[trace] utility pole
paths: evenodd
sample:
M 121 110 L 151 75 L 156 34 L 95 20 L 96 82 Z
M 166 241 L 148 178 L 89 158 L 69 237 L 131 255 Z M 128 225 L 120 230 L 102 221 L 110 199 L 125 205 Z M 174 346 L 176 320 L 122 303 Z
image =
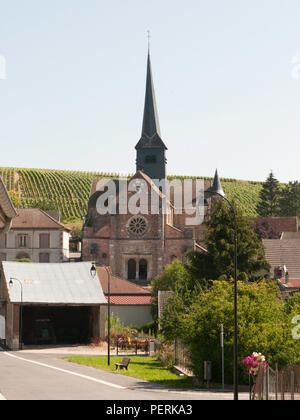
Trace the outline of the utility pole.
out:
M 221 329 L 220 340 L 222 356 L 222 388 L 224 391 L 225 387 L 224 370 L 224 327 L 222 323 L 221 325 Z

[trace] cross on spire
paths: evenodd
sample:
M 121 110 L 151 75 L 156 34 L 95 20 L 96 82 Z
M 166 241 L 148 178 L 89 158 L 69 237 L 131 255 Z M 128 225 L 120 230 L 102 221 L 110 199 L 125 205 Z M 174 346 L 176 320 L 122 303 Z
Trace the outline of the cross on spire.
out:
M 148 49 L 150 49 L 150 44 L 151 34 L 150 30 L 147 30 L 148 45 Z

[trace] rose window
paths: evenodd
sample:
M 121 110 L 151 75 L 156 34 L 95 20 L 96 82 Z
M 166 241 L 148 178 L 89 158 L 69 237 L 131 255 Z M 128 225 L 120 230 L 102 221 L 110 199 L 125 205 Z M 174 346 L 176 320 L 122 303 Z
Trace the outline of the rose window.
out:
M 146 219 L 140 216 L 133 216 L 129 221 L 127 225 L 127 229 L 129 233 L 135 236 L 142 236 L 146 233 L 147 229 L 147 223 Z

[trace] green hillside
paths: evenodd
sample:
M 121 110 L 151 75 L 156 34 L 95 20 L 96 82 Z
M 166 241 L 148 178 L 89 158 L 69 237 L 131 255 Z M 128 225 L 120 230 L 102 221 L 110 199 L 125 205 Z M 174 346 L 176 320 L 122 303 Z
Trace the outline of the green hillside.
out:
M 92 179 L 97 178 L 108 177 L 113 178 L 119 175 L 115 173 L 88 172 L 56 170 L 36 169 L 8 168 L 0 168 L 0 174 L 13 199 L 14 203 L 16 207 L 39 207 L 46 210 L 60 210 L 63 221 L 68 221 L 75 219 L 81 219 L 86 213 Z M 223 188 L 229 199 L 235 199 L 236 201 L 249 217 L 255 217 L 256 213 L 255 209 L 259 198 L 259 193 L 263 184 L 256 182 L 239 181 L 231 179 L 222 179 Z

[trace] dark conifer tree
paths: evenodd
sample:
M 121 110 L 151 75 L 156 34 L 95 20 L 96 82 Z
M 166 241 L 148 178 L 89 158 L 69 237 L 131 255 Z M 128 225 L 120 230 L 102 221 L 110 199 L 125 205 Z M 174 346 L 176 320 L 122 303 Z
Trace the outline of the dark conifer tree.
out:
M 279 201 L 280 203 L 281 188 L 278 180 L 274 176 L 272 170 L 266 181 L 263 185 L 263 187 L 260 193 L 260 200 L 257 206 L 257 212 L 260 217 L 276 217 L 280 215 L 280 206 Z

